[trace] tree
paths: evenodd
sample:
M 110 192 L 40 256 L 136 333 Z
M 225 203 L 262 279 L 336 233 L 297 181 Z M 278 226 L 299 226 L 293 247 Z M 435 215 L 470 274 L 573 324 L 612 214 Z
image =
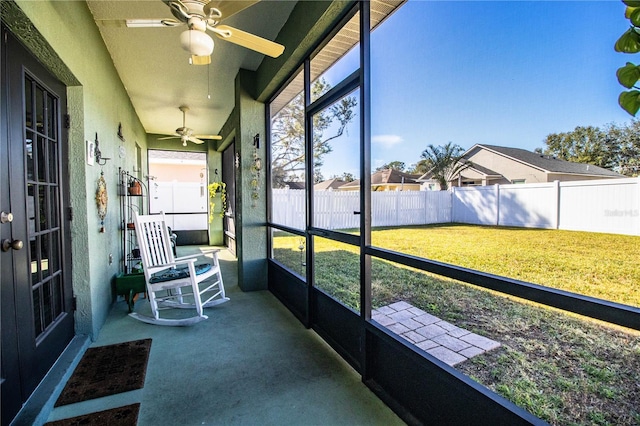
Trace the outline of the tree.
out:
M 611 124 L 602 129 L 591 126 L 583 127 L 577 126 L 574 131 L 548 135 L 544 142 L 546 146 L 543 150 L 539 148 L 535 151 L 567 161 L 590 164 L 613 170 L 624 175 L 632 177 L 640 176 L 640 120 L 632 120 L 630 124 L 622 126 Z
M 300 93 L 295 97 L 276 114 L 272 121 L 271 135 L 272 141 L 272 184 L 275 188 L 284 187 L 286 181 L 290 181 L 297 175 L 303 175 L 305 169 L 304 100 L 304 94 Z M 320 170 L 323 163 L 323 156 L 332 151 L 330 141 L 343 135 L 346 127 L 355 117 L 356 97 L 350 96 L 342 99 L 322 112 L 316 114 L 313 118 L 313 146 L 314 182 L 319 182 L 323 180 Z M 331 88 L 330 84 L 321 78 L 315 81 L 311 87 L 312 97 L 316 99 Z M 335 133 L 329 136 L 324 134 L 327 130 L 335 128 Z
M 375 171 L 380 171 L 388 169 L 396 170 L 399 171 L 404 172 L 406 167 L 404 162 L 398 161 L 393 161 L 391 162 L 383 165 L 375 169 Z
M 633 177 L 640 176 L 640 120 L 632 120 L 630 124 L 622 126 L 611 125 L 607 130 L 608 137 L 613 140 L 612 144 L 616 147 L 616 161 L 612 169 L 626 176 Z
M 628 61 L 625 66 L 618 69 L 616 74 L 620 84 L 628 89 L 634 89 L 620 93 L 618 101 L 620 106 L 631 115 L 634 117 L 640 108 L 640 88 L 635 86 L 640 78 L 640 67 Z M 622 0 L 626 6 L 625 13 L 625 17 L 631 22 L 631 27 L 617 40 L 614 47 L 615 51 L 619 52 L 632 54 L 640 52 L 640 1 L 630 0 Z
M 546 155 L 552 156 L 567 161 L 590 164 L 605 168 L 612 169 L 617 163 L 617 153 L 616 138 L 612 138 L 608 132 L 604 131 L 597 127 L 589 126 L 585 127 L 579 126 L 570 132 L 548 134 L 544 142 L 546 146 L 542 152 Z
M 334 175 L 330 178 L 340 180 L 346 182 L 351 182 L 355 180 L 355 176 L 351 173 L 347 172 L 343 172 L 343 174 L 341 175 Z
M 428 145 L 427 149 L 422 152 L 421 157 L 424 161 L 432 178 L 438 182 L 441 190 L 447 190 L 449 186 L 449 181 L 453 179 L 464 170 L 471 166 L 471 162 L 464 160 L 462 156 L 464 151 L 459 145 L 449 142 L 443 146 L 438 146 Z
M 417 163 L 413 164 L 407 169 L 407 173 L 412 174 L 418 174 L 422 175 L 430 170 L 425 159 L 420 159 Z

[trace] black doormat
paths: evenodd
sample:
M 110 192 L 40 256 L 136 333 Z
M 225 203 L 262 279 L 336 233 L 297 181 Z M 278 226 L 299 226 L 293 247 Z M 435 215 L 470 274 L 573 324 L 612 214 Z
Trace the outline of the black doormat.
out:
M 138 418 L 140 403 L 130 405 L 111 409 L 70 418 L 45 423 L 45 426 L 94 426 L 136 426 Z
M 151 339 L 139 340 L 98 347 L 90 348 L 86 351 L 55 404 L 55 407 L 143 388 L 148 358 L 151 345 Z

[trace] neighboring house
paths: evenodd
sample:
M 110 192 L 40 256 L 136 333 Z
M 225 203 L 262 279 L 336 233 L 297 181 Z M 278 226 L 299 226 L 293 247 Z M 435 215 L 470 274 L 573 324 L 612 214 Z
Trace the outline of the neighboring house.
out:
M 290 189 L 294 190 L 301 189 L 305 189 L 306 186 L 304 181 L 291 181 L 289 182 L 285 182 L 285 186 Z
M 462 155 L 464 160 L 471 162 L 471 166 L 449 180 L 451 186 L 483 186 L 497 184 L 512 184 L 586 180 L 616 178 L 624 178 L 624 175 L 593 165 L 581 163 L 576 163 L 558 159 L 547 155 L 536 153 L 523 149 L 481 144 L 476 144 Z M 423 189 L 432 190 L 440 190 L 439 184 L 431 176 L 429 171 L 417 180 L 422 183 Z
M 420 183 L 416 180 L 421 176 L 419 175 L 410 174 L 391 169 L 386 169 L 373 173 L 371 177 L 371 183 L 372 191 L 416 191 L 420 190 Z M 360 180 L 358 179 L 343 185 L 338 188 L 340 190 L 360 190 Z
M 340 179 L 333 178 L 335 179 L 329 179 L 318 183 L 314 185 L 314 190 L 318 191 L 329 190 L 334 190 L 339 188 L 345 184 L 346 182 Z

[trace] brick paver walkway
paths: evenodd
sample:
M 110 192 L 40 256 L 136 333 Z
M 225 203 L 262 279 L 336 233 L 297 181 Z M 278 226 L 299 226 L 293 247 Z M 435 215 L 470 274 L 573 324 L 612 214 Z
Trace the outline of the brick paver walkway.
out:
M 440 360 L 452 366 L 460 363 L 489 350 L 499 347 L 500 343 L 463 329 L 430 314 L 406 302 L 398 302 L 372 310 L 372 319 L 399 335 Z

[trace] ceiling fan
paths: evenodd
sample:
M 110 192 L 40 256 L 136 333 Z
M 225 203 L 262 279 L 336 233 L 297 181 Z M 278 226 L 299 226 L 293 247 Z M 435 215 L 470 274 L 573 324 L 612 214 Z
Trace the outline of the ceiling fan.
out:
M 223 138 L 219 135 L 194 135 L 193 129 L 186 127 L 185 123 L 186 119 L 186 113 L 189 109 L 188 106 L 183 106 L 178 107 L 183 114 L 183 122 L 182 127 L 177 128 L 175 131 L 175 136 L 170 136 L 159 138 L 157 139 L 160 140 L 177 139 L 177 138 L 181 139 L 183 146 L 187 146 L 187 141 L 197 144 L 203 144 L 205 141 L 201 139 L 220 140 Z
M 171 27 L 187 25 L 188 29 L 181 33 L 180 38 L 182 47 L 191 54 L 191 64 L 204 65 L 211 63 L 210 55 L 213 51 L 214 45 L 213 39 L 208 35 L 207 30 L 213 33 L 219 38 L 272 57 L 278 57 L 284 52 L 284 46 L 266 39 L 226 25 L 220 25 L 220 22 L 258 2 L 258 0 L 162 0 L 170 9 L 175 19 L 130 19 L 125 21 L 127 27 Z

